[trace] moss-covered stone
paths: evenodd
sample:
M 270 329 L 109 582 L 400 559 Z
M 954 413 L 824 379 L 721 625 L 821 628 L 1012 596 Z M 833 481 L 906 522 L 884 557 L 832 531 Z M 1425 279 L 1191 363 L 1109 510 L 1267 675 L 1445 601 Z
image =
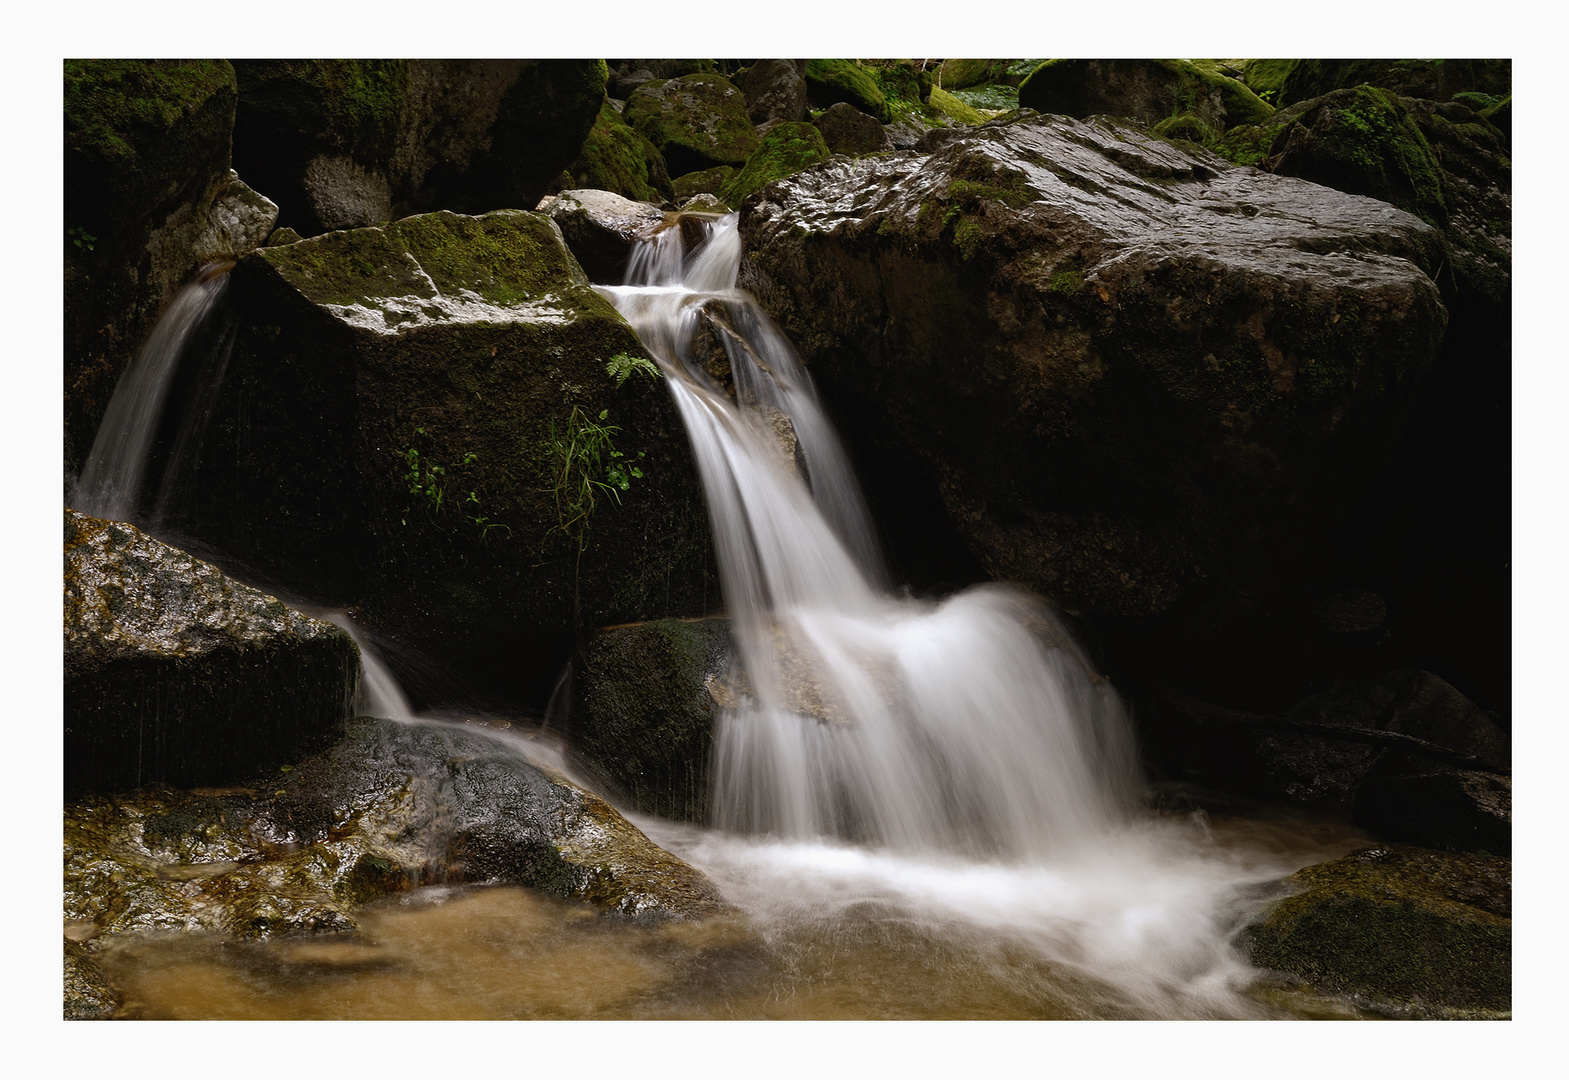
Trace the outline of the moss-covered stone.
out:
M 1458 59 L 1323 59 L 1295 61 L 1283 81 L 1278 105 L 1292 104 L 1321 96 L 1335 90 L 1367 85 L 1383 88 L 1402 96 L 1438 101 L 1450 101 L 1456 93 L 1474 91 L 1503 96 L 1511 93 L 1512 63 L 1509 59 L 1474 60 Z
M 342 630 L 291 610 L 272 597 L 231 580 L 215 568 L 121 523 L 103 521 L 65 510 L 65 779 L 67 791 L 122 790 L 153 782 L 220 784 L 326 745 L 341 729 L 357 679 L 358 651 Z
M 1418 848 L 1392 846 L 1363 850 L 1336 861 L 1305 868 L 1288 879 L 1296 894 L 1282 900 L 1245 931 L 1244 941 L 1252 963 L 1299 978 L 1315 991 L 1348 996 L 1399 1015 L 1443 1017 L 1507 1017 L 1511 1007 L 1511 873 L 1509 860 L 1480 855 L 1447 855 Z
M 683 204 L 697 194 L 705 193 L 717 196 L 726 188 L 738 170 L 734 166 L 726 165 L 687 174 L 676 179 L 673 183 L 676 202 Z
M 567 169 L 573 188 L 611 191 L 633 200 L 656 203 L 676 197 L 659 150 L 622 120 L 616 109 L 606 101 L 577 158 Z
M 1020 107 L 1081 118 L 1099 114 L 1128 117 L 1153 123 L 1175 115 L 1194 115 L 1219 130 L 1239 124 L 1260 124 L 1274 109 L 1240 82 L 1203 69 L 1186 60 L 1058 60 L 1043 63 L 1019 87 Z
M 776 124 L 764 136 L 757 149 L 738 172 L 731 178 L 719 194 L 729 205 L 737 205 L 749 195 L 767 184 L 828 159 L 830 152 L 821 132 L 812 124 L 803 121 Z
M 724 676 L 731 659 L 728 620 L 665 620 L 604 630 L 591 639 L 574 674 L 572 712 L 568 723 L 569 743 L 575 756 L 628 806 L 639 811 L 683 820 L 706 821 L 710 795 L 708 769 L 713 717 L 718 707 L 709 683 Z
M 1247 59 L 1243 66 L 1243 81 L 1260 99 L 1278 106 L 1281 102 L 1281 93 L 1287 76 L 1298 61 L 1287 59 Z
M 670 177 L 723 165 L 741 166 L 758 146 L 757 134 L 749 117 L 744 93 L 722 75 L 699 73 L 668 80 L 647 81 L 630 96 L 624 115 L 625 120 L 662 153 Z
M 241 326 L 211 430 L 176 518 L 324 602 L 358 606 L 375 629 L 407 642 L 513 698 L 543 705 L 577 634 L 593 625 L 704 611 L 719 600 L 702 497 L 683 426 L 661 381 L 639 375 L 618 386 L 605 367 L 617 354 L 645 355 L 631 328 L 589 284 L 553 222 L 543 214 L 502 210 L 479 218 L 439 213 L 257 251 L 234 270 Z M 639 464 L 644 477 L 597 499 L 584 532 L 571 522 L 577 472 L 563 478 L 562 444 L 570 431 L 586 438 L 590 427 Z
M 814 108 L 822 109 L 842 100 L 886 123 L 892 116 L 886 97 L 873 75 L 851 59 L 812 59 L 807 62 L 806 76 L 809 100 Z

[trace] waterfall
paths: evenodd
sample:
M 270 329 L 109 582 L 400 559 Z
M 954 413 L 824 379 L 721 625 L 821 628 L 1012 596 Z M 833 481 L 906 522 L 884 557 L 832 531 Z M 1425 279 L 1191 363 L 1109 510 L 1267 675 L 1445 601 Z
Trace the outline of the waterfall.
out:
M 846 455 L 791 344 L 749 295 L 735 287 L 741 249 L 737 214 L 698 219 L 703 239 L 687 252 L 681 235 L 694 215 L 644 241 L 629 262 L 628 285 L 597 287 L 626 317 L 660 364 L 686 424 L 705 488 L 724 592 L 740 663 L 731 678 L 732 704 L 716 720 L 713 763 L 715 824 L 725 829 L 796 839 L 838 837 L 896 850 L 1036 860 L 1085 849 L 1128 818 L 1138 780 L 1131 740 L 1118 697 L 1087 665 L 1048 606 L 1014 588 L 987 584 L 935 603 L 896 596 L 889 587 L 870 520 Z M 729 365 L 716 364 L 716 338 Z
M 183 287 L 160 317 L 145 343 L 120 377 L 81 472 L 68 500 L 71 507 L 91 516 L 120 520 L 134 520 L 148 464 L 183 354 L 227 288 L 232 262 L 215 262 L 204 265 L 193 280 Z M 180 446 L 192 449 L 202 433 L 194 428 L 181 432 Z M 167 469 L 159 504 L 166 504 L 172 490 L 173 472 Z M 211 402 L 201 403 L 210 410 Z

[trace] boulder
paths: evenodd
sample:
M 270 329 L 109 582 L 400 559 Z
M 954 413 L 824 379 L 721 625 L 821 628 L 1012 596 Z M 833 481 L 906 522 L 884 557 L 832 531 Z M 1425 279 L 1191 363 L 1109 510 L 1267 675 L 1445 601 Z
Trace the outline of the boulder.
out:
M 636 202 L 609 191 L 597 190 L 570 190 L 559 193 L 542 208 L 558 226 L 573 255 L 594 283 L 612 285 L 622 284 L 630 252 L 639 241 L 666 224 L 666 213 L 645 202 Z
M 604 102 L 607 71 L 601 60 L 249 60 L 236 62 L 239 98 L 233 125 L 236 167 L 280 203 L 280 221 L 304 235 L 372 224 L 438 208 L 470 213 L 535 206 L 553 179 L 579 155 Z
M 577 158 L 566 169 L 572 188 L 602 190 L 616 193 L 628 199 L 653 203 L 674 200 L 675 194 L 662 157 L 655 147 L 623 121 L 620 113 L 606 100 Z
M 858 155 L 892 149 L 892 144 L 882 125 L 873 117 L 842 101 L 831 106 L 813 121 L 832 153 Z
M 923 465 L 960 535 L 991 576 L 1021 582 L 1090 619 L 1097 629 L 1150 622 L 1154 648 L 1200 666 L 1214 663 L 1217 634 L 1313 579 L 1344 509 L 1383 457 L 1444 333 L 1445 313 L 1431 279 L 1440 256 L 1433 228 L 1393 207 L 1176 149 L 1134 126 L 1025 114 L 955 131 L 933 151 L 823 164 L 774 184 L 744 208 L 742 281 L 792 338 L 826 395 L 869 439 Z
M 218 784 L 294 759 L 327 744 L 341 731 L 357 681 L 358 651 L 344 631 L 288 608 L 275 598 L 230 579 L 214 567 L 122 523 L 94 519 L 66 509 L 64 534 L 65 782 L 66 792 L 126 790 L 153 783 Z
M 752 193 L 777 180 L 829 159 L 830 151 L 818 129 L 811 124 L 802 121 L 776 124 L 764 135 L 758 147 L 741 168 L 732 176 L 719 193 L 721 199 L 732 206 L 737 206 Z
M 1121 59 L 1110 60 L 1060 59 L 1045 62 L 1019 85 L 1019 107 L 1083 119 L 1098 114 L 1131 118 L 1152 123 L 1177 115 L 1193 115 L 1217 130 L 1240 124 L 1259 124 L 1274 110 L 1239 81 L 1203 69 L 1186 60 Z
M 663 155 L 667 170 L 672 178 L 722 165 L 741 166 L 757 147 L 758 142 L 743 92 L 722 75 L 701 73 L 645 83 L 630 96 L 624 116 L 626 122 L 651 142 Z
M 718 197 L 738 171 L 735 167 L 726 165 L 690 173 L 676 179 L 673 184 L 677 204 L 684 208 L 693 197 L 703 194 Z
M 838 102 L 845 102 L 885 123 L 893 117 L 884 93 L 870 73 L 851 59 L 814 59 L 807 62 L 805 76 L 810 104 L 815 108 L 826 108 Z
M 1244 931 L 1241 941 L 1252 963 L 1287 976 L 1289 981 L 1317 993 L 1340 995 L 1386 1015 L 1419 1018 L 1507 1018 L 1511 1009 L 1511 867 L 1510 860 L 1482 855 L 1448 855 L 1405 846 L 1387 846 L 1357 851 L 1339 860 L 1302 869 L 1284 884 L 1292 894 L 1274 904 Z
M 375 631 L 463 672 L 514 701 L 544 703 L 578 632 L 590 626 L 674 614 L 702 614 L 719 598 L 702 495 L 681 419 L 658 377 L 609 370 L 616 357 L 647 358 L 630 327 L 592 288 L 552 220 L 542 213 L 499 211 L 476 218 L 441 212 L 258 250 L 232 271 L 239 330 L 207 439 L 170 507 L 170 522 L 323 603 L 355 607 Z
M 748 70 L 739 84 L 746 98 L 748 114 L 753 124 L 759 126 L 771 120 L 800 121 L 807 119 L 807 88 L 804 76 L 804 63 L 791 60 L 770 59 L 759 61 Z
M 519 733 L 482 725 L 409 722 L 360 717 L 327 752 L 250 779 L 247 785 L 185 790 L 158 788 L 118 798 L 84 798 L 65 807 L 66 1016 L 80 1018 L 111 1016 L 121 1003 L 97 958 L 132 939 L 151 934 L 210 932 L 244 940 L 356 931 L 361 906 L 419 885 L 481 882 L 529 885 L 620 917 L 657 921 L 698 918 L 728 910 L 710 882 L 695 869 L 656 846 L 604 801 L 527 758 Z
M 236 73 L 227 61 L 67 61 L 65 65 L 65 274 L 64 463 L 67 479 L 79 472 L 117 381 L 175 291 L 205 262 L 241 255 L 264 241 L 278 215 L 276 206 L 241 183 L 231 167 L 230 144 L 236 104 Z
M 1044 60 L 1002 60 L 944 59 L 938 70 L 938 86 L 950 91 L 990 84 L 998 84 L 1017 88 Z
M 1419 754 L 1391 752 L 1370 769 L 1358 789 L 1353 812 L 1355 823 L 1377 836 L 1450 851 L 1483 853 L 1508 857 L 1512 855 L 1512 778 L 1490 770 L 1465 768 Z
M 1448 102 L 1458 93 L 1478 91 L 1502 98 L 1511 93 L 1512 64 L 1510 60 L 1333 59 L 1333 60 L 1295 60 L 1281 81 L 1280 106 L 1318 97 L 1335 90 L 1365 85 L 1387 89 L 1401 96 Z
M 714 714 L 724 703 L 732 652 L 728 619 L 664 620 L 602 630 L 591 639 L 574 671 L 570 715 L 565 726 L 572 758 L 621 803 L 640 812 L 705 823 L 711 794 L 708 771 Z

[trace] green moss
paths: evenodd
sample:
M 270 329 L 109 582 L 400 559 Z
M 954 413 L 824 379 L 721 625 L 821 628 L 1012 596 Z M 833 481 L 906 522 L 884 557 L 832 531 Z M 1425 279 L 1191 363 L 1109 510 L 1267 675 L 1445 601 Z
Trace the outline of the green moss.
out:
M 167 132 L 221 89 L 235 85 L 235 70 L 228 61 L 68 60 L 64 62 L 64 109 L 67 147 L 133 164 L 138 154 L 130 133 L 139 128 Z
M 1208 147 L 1217 141 L 1217 134 L 1213 128 L 1201 119 L 1190 114 L 1186 114 L 1169 118 L 1154 125 L 1152 129 L 1155 134 L 1170 140 L 1181 140 Z
M 1048 291 L 1059 295 L 1068 296 L 1077 293 L 1083 286 L 1084 276 L 1081 270 L 1071 267 L 1056 270 L 1048 280 Z
M 676 196 L 657 148 L 622 120 L 621 116 L 607 101 L 603 105 L 577 159 L 567 170 L 574 187 L 612 191 L 634 200 L 656 203 Z
M 820 131 L 814 125 L 804 122 L 779 123 L 765 134 L 758 148 L 719 194 L 729 205 L 737 205 L 751 193 L 778 179 L 827 160 L 831 155 Z
M 1313 170 L 1316 174 L 1308 177 L 1344 190 L 1384 199 L 1437 225 L 1447 218 L 1440 167 L 1423 133 L 1392 92 L 1365 85 L 1335 95 L 1326 102 L 1318 119 L 1314 121 Z
M 952 119 L 965 124 L 975 124 L 984 123 L 987 118 L 968 103 L 940 88 L 933 88 L 930 95 L 930 104 Z
M 809 97 L 814 107 L 823 108 L 840 101 L 846 102 L 886 123 L 892 118 L 888 100 L 872 74 L 852 60 L 842 59 L 813 59 L 808 61 L 806 75 Z
M 1287 77 L 1297 61 L 1289 59 L 1250 59 L 1245 61 L 1243 68 L 1243 81 L 1261 100 L 1278 106 L 1281 92 Z
M 1253 963 L 1295 975 L 1317 990 L 1350 995 L 1426 1015 L 1469 1010 L 1497 1014 L 1511 1009 L 1510 861 L 1483 855 L 1448 855 L 1400 845 L 1362 851 L 1333 862 L 1305 868 L 1289 879 L 1300 892 L 1280 902 L 1246 934 Z

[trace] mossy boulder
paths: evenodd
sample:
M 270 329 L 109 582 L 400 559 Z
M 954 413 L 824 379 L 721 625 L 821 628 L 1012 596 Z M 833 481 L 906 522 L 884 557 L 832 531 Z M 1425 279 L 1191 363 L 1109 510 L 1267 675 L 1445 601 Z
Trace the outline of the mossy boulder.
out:
M 281 205 L 280 221 L 306 236 L 442 208 L 468 213 L 535 206 L 554 178 L 577 158 L 600 113 L 608 73 L 603 60 L 252 60 L 236 62 L 239 96 L 234 128 L 235 165 Z
M 67 792 L 124 790 L 157 782 L 193 785 L 223 783 L 323 747 L 340 733 L 357 680 L 358 650 L 342 630 L 290 609 L 274 598 L 230 579 L 214 567 L 122 523 L 89 518 L 68 509 L 64 513 L 65 784 Z
M 1512 61 L 1505 59 L 1477 60 L 1455 59 L 1333 59 L 1294 61 L 1282 81 L 1279 105 L 1291 104 L 1319 97 L 1332 91 L 1366 84 L 1388 90 L 1401 96 L 1448 102 L 1459 92 L 1480 92 L 1504 97 L 1511 93 Z
M 1100 114 L 1132 118 L 1152 123 L 1177 115 L 1194 115 L 1217 130 L 1241 124 L 1259 124 L 1274 110 L 1239 81 L 1208 71 L 1186 60 L 1113 60 L 1059 59 L 1045 62 L 1019 85 L 1019 107 L 1082 118 Z
M 603 630 L 590 641 L 574 671 L 571 714 L 567 723 L 568 743 L 574 758 L 624 804 L 638 811 L 683 820 L 706 821 L 710 797 L 709 758 L 714 716 L 724 692 L 721 687 L 732 658 L 728 619 L 664 620 Z
M 662 381 L 639 373 L 620 383 L 606 368 L 620 354 L 647 359 L 631 328 L 592 287 L 548 215 L 499 210 L 480 217 L 438 213 L 259 250 L 232 271 L 240 328 L 206 444 L 170 512 L 182 527 L 321 602 L 358 608 L 374 630 L 416 648 L 517 701 L 544 702 L 577 634 L 595 625 L 666 615 L 703 613 L 719 599 L 702 496 L 683 426 Z M 620 468 L 624 489 L 608 469 L 619 461 L 638 466 L 641 479 Z M 591 508 L 583 495 L 584 468 L 596 494 Z
M 805 75 L 810 103 L 814 108 L 822 109 L 838 102 L 846 102 L 885 123 L 893 118 L 885 95 L 873 75 L 853 60 L 843 59 L 812 59 L 807 62 Z
M 577 158 L 566 170 L 573 188 L 609 191 L 636 201 L 656 203 L 675 199 L 675 194 L 661 154 L 649 141 L 623 121 L 619 112 L 606 101 Z
M 1479 855 L 1449 855 L 1404 845 L 1361 850 L 1338 860 L 1299 870 L 1285 885 L 1295 893 L 1275 904 L 1243 933 L 1243 944 L 1253 964 L 1284 974 L 1315 992 L 1349 997 L 1363 1005 L 1392 1015 L 1429 1018 L 1507 1018 L 1511 1009 L 1511 865 L 1508 859 Z
M 230 141 L 236 105 L 236 75 L 227 61 L 70 60 L 64 64 L 64 249 L 65 253 L 64 464 L 67 480 L 80 470 L 117 381 L 175 291 L 206 261 L 237 256 L 263 242 L 276 217 L 276 207 L 239 182 L 230 168 Z
M 574 189 L 561 192 L 541 205 L 541 210 L 556 223 L 573 255 L 593 282 L 616 286 L 622 282 L 631 252 L 636 244 L 666 224 L 666 214 L 655 206 L 625 198 L 611 191 Z
M 883 126 L 875 118 L 844 102 L 840 102 L 829 107 L 811 122 L 822 134 L 822 138 L 831 152 L 852 155 L 878 152 L 893 149 Z
M 747 99 L 742 91 L 722 75 L 699 73 L 673 79 L 649 81 L 637 89 L 628 100 L 624 116 L 626 122 L 651 142 L 663 155 L 667 170 L 672 178 L 722 165 L 741 166 L 758 147 L 757 135 L 747 111 Z
M 1247 59 L 1243 66 L 1243 82 L 1261 99 L 1279 106 L 1282 102 L 1282 92 L 1286 78 L 1297 61 L 1289 59 Z
M 938 70 L 938 86 L 949 91 L 967 89 L 988 84 L 998 84 L 1016 88 L 1045 61 L 1040 59 L 1007 60 L 985 59 L 945 59 Z
M 700 194 L 708 194 L 718 197 L 726 188 L 738 170 L 733 166 L 726 165 L 690 173 L 676 179 L 673 183 L 677 205 L 685 206 L 689 200 Z
M 932 152 L 829 162 L 786 178 L 744 207 L 742 280 L 796 344 L 830 399 L 859 420 L 861 436 L 906 457 L 936 488 L 958 533 L 992 576 L 1024 583 L 1107 628 L 1158 621 L 1161 645 L 1203 664 L 1196 645 L 1265 612 L 1266 597 L 1300 590 L 1323 563 L 1334 523 L 1393 443 L 1393 435 L 1442 339 L 1446 316 L 1430 277 L 1441 259 L 1432 227 L 1387 205 L 1180 150 L 1134 126 L 1022 113 L 956 132 Z
M 804 63 L 791 60 L 765 59 L 751 66 L 740 80 L 740 85 L 746 97 L 749 116 L 754 125 L 759 126 L 772 120 L 794 122 L 806 119 L 808 104 L 807 87 L 804 75 Z
M 827 160 L 831 155 L 822 133 L 812 123 L 791 122 L 776 124 L 764 135 L 757 149 L 746 162 L 728 181 L 719 194 L 724 201 L 735 206 L 755 191 L 774 181 Z

